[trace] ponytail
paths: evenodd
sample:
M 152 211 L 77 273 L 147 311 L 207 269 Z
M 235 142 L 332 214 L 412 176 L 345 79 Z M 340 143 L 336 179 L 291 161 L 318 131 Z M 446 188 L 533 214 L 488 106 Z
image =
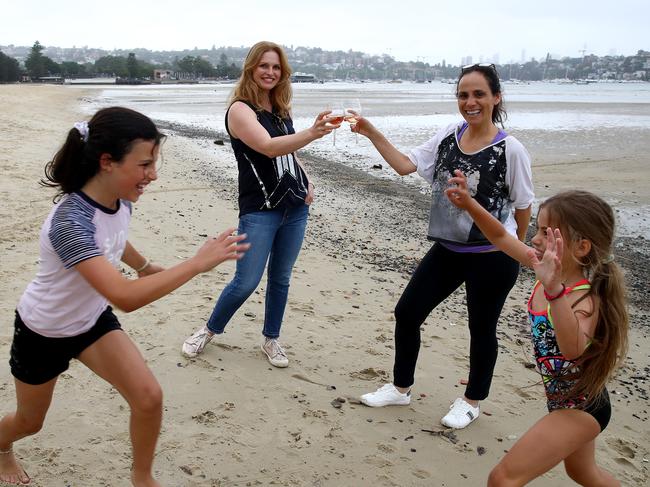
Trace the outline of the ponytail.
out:
M 59 192 L 55 196 L 54 201 L 58 200 L 64 194 L 70 193 L 80 189 L 90 179 L 99 171 L 99 164 L 93 164 L 85 163 L 85 149 L 86 145 L 80 133 L 76 128 L 72 128 L 68 133 L 66 140 L 54 157 L 45 167 L 45 179 L 40 180 L 40 184 L 47 187 L 59 188 Z
M 585 396 L 592 400 L 597 400 L 606 384 L 626 357 L 628 346 L 628 313 L 626 307 L 626 295 L 622 270 L 616 262 L 612 261 L 599 263 L 591 269 L 591 288 L 589 294 L 598 298 L 598 317 L 593 336 L 589 345 L 578 361 L 581 371 L 580 377 L 575 386 L 572 395 Z

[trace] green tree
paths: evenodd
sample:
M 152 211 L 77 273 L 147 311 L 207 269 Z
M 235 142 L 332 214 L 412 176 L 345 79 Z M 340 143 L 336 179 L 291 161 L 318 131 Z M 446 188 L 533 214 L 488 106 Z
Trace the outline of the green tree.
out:
M 129 53 L 126 63 L 127 67 L 128 75 L 130 79 L 134 79 L 138 77 L 138 61 L 136 60 L 135 53 Z
M 241 72 L 242 72 L 241 68 L 237 66 L 233 63 L 231 63 L 226 73 L 226 77 L 229 79 L 237 79 L 241 76 Z
M 85 66 L 75 62 L 65 61 L 60 64 L 60 70 L 62 75 L 70 77 L 71 76 L 87 76 L 88 74 Z
M 11 57 L 6 55 L 0 51 L 0 82 L 9 82 L 18 81 L 20 78 L 20 69 L 19 64 L 17 60 Z
M 118 56 L 109 56 L 100 57 L 95 63 L 95 70 L 97 74 L 102 74 L 110 76 L 123 77 L 128 77 L 128 71 L 126 58 Z
M 154 69 L 159 67 L 154 65 L 143 61 L 138 61 L 137 66 L 137 78 L 152 78 Z M 164 67 L 160 69 L 165 69 Z
M 193 78 L 202 77 L 209 77 L 217 75 L 217 71 L 211 63 L 203 58 L 190 56 L 185 56 L 185 57 L 175 62 L 177 70 L 181 72 L 190 74 Z
M 194 62 L 195 58 L 192 56 L 186 56 L 179 60 L 176 60 L 176 64 L 177 70 L 184 73 L 188 73 L 193 74 L 194 72 Z
M 29 75 L 34 78 L 42 77 L 47 73 L 45 63 L 45 57 L 42 53 L 44 48 L 37 39 L 32 47 L 30 53 L 28 57 L 25 61 L 25 66 Z
M 228 63 L 228 58 L 226 54 L 225 53 L 221 53 L 216 69 L 216 75 L 220 77 L 227 77 L 229 68 Z
M 49 75 L 61 74 L 62 72 L 61 66 L 51 59 L 51 58 L 44 56 L 43 59 L 43 65 L 46 73 Z
M 196 77 L 211 77 L 216 75 L 216 70 L 214 66 L 207 60 L 202 58 L 197 57 L 194 64 L 195 72 Z

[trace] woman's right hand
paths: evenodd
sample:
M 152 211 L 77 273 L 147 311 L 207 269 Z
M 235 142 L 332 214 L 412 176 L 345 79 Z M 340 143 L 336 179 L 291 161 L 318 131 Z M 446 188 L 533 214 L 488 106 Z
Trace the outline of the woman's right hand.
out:
M 193 258 L 198 266 L 199 272 L 207 272 L 224 261 L 241 259 L 246 251 L 250 248 L 250 244 L 246 243 L 238 243 L 246 239 L 246 234 L 237 235 L 233 234 L 237 228 L 232 227 L 226 230 L 216 237 L 213 237 L 206 241 Z
M 378 131 L 371 122 L 353 110 L 347 108 L 347 111 L 353 115 L 356 121 L 355 123 L 350 123 L 350 129 L 352 132 L 360 134 L 366 137 L 371 137 L 372 133 Z
M 449 186 L 445 191 L 446 196 L 453 205 L 461 209 L 467 209 L 472 201 L 472 197 L 469 192 L 465 175 L 459 170 L 454 171 L 455 176 L 448 180 Z
M 340 123 L 338 124 L 332 124 L 328 116 L 331 112 L 331 110 L 327 110 L 318 114 L 310 130 L 313 136 L 314 140 L 319 139 L 326 135 L 330 133 L 334 130 L 340 127 Z

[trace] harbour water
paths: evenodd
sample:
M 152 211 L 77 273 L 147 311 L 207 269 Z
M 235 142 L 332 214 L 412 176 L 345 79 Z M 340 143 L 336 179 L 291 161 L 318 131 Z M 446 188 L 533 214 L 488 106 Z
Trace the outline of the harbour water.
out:
M 632 143 L 641 139 L 650 140 L 650 83 L 598 83 L 583 85 L 538 82 L 525 84 L 503 84 L 505 104 L 509 114 L 504 128 L 521 140 L 532 155 L 533 164 L 551 164 L 561 154 L 560 160 L 570 162 L 605 159 L 615 160 L 625 155 L 625 150 L 633 151 Z M 297 130 L 309 127 L 318 113 L 328 107 L 345 107 L 359 103 L 364 116 L 371 120 L 398 148 L 405 151 L 427 140 L 439 129 L 460 120 L 454 93 L 455 85 L 437 82 L 429 83 L 340 83 L 294 84 L 293 112 L 294 124 Z M 233 84 L 198 84 L 194 85 L 167 85 L 121 86 L 97 89 L 96 95 L 87 101 L 84 108 L 90 113 L 103 106 L 122 105 L 141 111 L 157 121 L 202 131 L 213 131 L 216 139 L 225 137 L 224 116 Z M 345 124 L 337 132 L 335 146 L 331 135 L 316 141 L 300 152 L 305 157 L 333 161 L 364 170 L 379 178 L 398 178 L 386 165 L 366 138 L 354 136 Z M 405 183 L 427 192 L 427 185 L 416 174 L 401 179 Z M 645 221 L 631 226 L 630 232 L 650 237 L 650 224 Z

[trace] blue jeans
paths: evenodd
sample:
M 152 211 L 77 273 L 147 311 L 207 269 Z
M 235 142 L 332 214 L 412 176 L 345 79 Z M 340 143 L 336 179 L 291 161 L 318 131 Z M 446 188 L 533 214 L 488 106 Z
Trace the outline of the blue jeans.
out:
M 247 234 L 246 242 L 252 245 L 241 260 L 237 260 L 235 277 L 223 290 L 207 323 L 207 327 L 214 333 L 222 334 L 230 319 L 257 287 L 261 279 L 268 260 L 267 283 L 263 336 L 270 338 L 278 338 L 286 305 L 292 269 L 297 258 L 303 241 L 309 210 L 308 204 L 294 208 L 255 212 L 242 215 L 239 220 L 238 232 Z

